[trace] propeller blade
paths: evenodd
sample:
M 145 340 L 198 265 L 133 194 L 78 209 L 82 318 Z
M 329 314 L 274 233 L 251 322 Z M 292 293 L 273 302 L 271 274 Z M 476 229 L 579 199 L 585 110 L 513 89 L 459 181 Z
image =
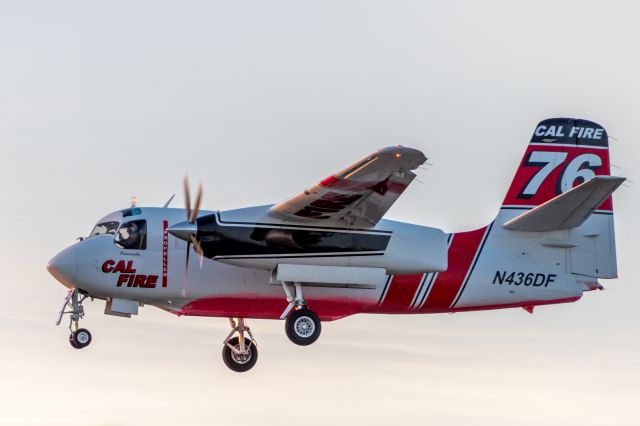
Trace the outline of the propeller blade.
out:
M 192 243 L 197 254 L 199 259 L 199 265 L 201 270 L 202 270 L 203 264 L 203 258 L 204 260 L 203 252 L 202 248 L 199 242 L 195 236 L 191 235 L 191 243 Z
M 188 176 L 185 175 L 183 182 L 183 186 L 185 205 L 185 209 L 187 220 L 189 220 L 191 215 L 191 205 L 190 196 L 189 185 Z
M 187 293 L 188 279 L 188 272 L 189 268 L 188 267 L 189 259 L 190 245 L 190 241 L 187 241 L 186 250 L 186 256 L 185 267 L 183 275 L 181 293 L 182 297 L 186 297 Z
M 202 183 L 199 183 L 198 190 L 195 200 L 194 205 L 189 217 L 189 223 L 194 223 L 199 212 L 203 191 L 203 188 Z
M 191 242 L 189 241 L 187 241 L 186 252 L 185 271 L 185 276 L 188 275 L 188 268 L 190 252 L 190 248 Z
M 185 239 L 187 243 L 185 261 L 185 286 L 187 281 L 190 250 L 192 244 L 199 257 L 200 268 L 202 269 L 203 261 L 203 253 L 199 242 L 194 232 L 197 232 L 197 225 L 193 225 L 196 221 L 197 216 L 199 212 L 203 191 L 203 187 L 201 182 L 199 183 L 193 208 L 191 206 L 191 201 L 188 177 L 185 175 L 183 183 L 185 206 L 185 212 L 189 226 L 185 228 L 184 223 L 181 225 L 182 229 L 178 229 L 174 227 L 168 231 L 180 239 Z M 186 288 L 182 290 L 186 291 Z

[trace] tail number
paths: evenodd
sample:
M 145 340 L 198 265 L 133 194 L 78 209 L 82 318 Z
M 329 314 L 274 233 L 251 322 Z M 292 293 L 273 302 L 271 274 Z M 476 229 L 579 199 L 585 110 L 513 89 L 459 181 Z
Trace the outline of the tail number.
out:
M 555 282 L 557 275 L 555 274 L 532 273 L 501 271 L 496 271 L 492 284 L 506 285 L 542 287 L 546 287 L 551 283 Z
M 552 172 L 566 161 L 568 154 L 565 152 L 535 151 L 530 153 L 524 164 L 526 166 L 540 167 L 537 173 L 530 179 L 521 192 L 518 197 L 527 199 L 535 196 L 543 183 L 548 178 Z M 563 193 L 572 188 L 577 180 L 582 183 L 590 179 L 596 175 L 595 170 L 602 166 L 602 160 L 598 155 L 590 153 L 586 153 L 580 155 L 575 158 L 565 167 L 560 176 L 556 186 L 558 194 Z

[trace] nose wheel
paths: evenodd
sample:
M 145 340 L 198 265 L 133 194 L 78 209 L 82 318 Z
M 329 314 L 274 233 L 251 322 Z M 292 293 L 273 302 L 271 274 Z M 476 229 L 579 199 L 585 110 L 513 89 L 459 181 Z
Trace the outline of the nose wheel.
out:
M 245 372 L 253 368 L 257 361 L 258 357 L 258 353 L 257 344 L 249 328 L 245 323 L 244 318 L 238 318 L 236 322 L 233 318 L 229 318 L 230 324 L 232 329 L 223 343 L 222 356 L 224 362 L 227 367 L 233 371 L 238 372 Z M 238 336 L 233 336 L 238 332 Z
M 87 347 L 91 343 L 92 339 L 91 333 L 87 329 L 79 328 L 79 320 L 84 317 L 84 309 L 82 304 L 87 296 L 85 295 L 80 296 L 77 288 L 69 291 L 65 299 L 62 307 L 59 313 L 56 325 L 60 325 L 64 316 L 69 314 L 70 318 L 69 328 L 70 332 L 69 338 L 69 342 L 72 347 L 77 349 L 81 349 Z
M 81 349 L 87 346 L 91 343 L 91 338 L 92 340 L 91 334 L 87 329 L 81 328 L 73 332 L 69 335 L 69 342 L 71 346 L 77 349 Z

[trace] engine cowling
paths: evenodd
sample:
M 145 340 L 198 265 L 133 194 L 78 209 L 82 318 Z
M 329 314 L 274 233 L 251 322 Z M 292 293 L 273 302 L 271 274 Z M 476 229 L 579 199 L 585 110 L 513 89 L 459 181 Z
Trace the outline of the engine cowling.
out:
M 246 267 L 275 270 L 279 264 L 304 264 L 350 267 L 384 268 L 389 274 L 411 274 L 442 271 L 447 269 L 447 234 L 438 229 L 382 219 L 375 228 L 355 230 L 292 225 L 284 223 L 271 223 L 248 219 L 246 214 L 237 215 L 230 211 L 198 217 L 196 238 L 205 257 L 225 263 Z

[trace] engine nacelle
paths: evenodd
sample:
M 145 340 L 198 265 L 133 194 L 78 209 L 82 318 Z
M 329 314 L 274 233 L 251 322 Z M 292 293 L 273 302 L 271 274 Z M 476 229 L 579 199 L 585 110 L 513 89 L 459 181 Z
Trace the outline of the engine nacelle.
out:
M 197 237 L 204 256 L 222 262 L 239 266 L 271 270 L 275 270 L 279 264 L 318 265 L 348 267 L 383 268 L 390 274 L 412 274 L 444 271 L 447 267 L 447 234 L 438 229 L 392 221 L 382 220 L 374 228 L 351 230 L 347 229 L 300 226 L 284 222 L 279 223 L 266 215 L 269 205 L 264 207 L 235 210 L 217 213 L 201 217 L 197 221 Z

